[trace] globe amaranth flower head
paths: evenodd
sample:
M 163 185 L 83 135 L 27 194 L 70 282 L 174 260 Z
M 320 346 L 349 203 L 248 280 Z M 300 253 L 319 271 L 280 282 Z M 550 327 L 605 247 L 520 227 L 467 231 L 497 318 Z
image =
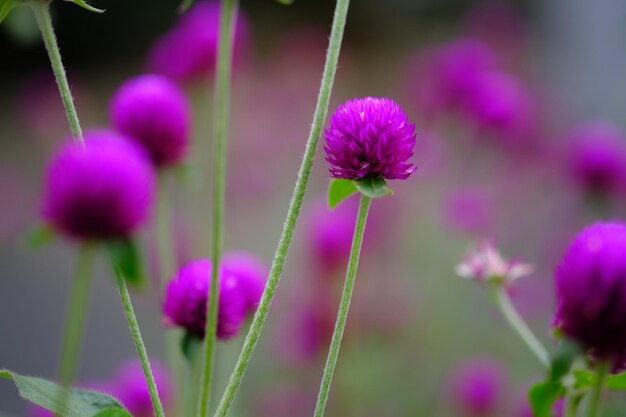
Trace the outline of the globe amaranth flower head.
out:
M 198 260 L 190 263 L 181 269 L 178 274 L 167 286 L 164 301 L 163 309 L 166 325 L 180 326 L 190 333 L 203 339 L 205 332 L 207 301 L 207 292 L 210 285 L 211 265 L 210 260 Z M 240 281 L 236 276 L 230 273 L 225 273 L 224 269 L 220 267 L 219 300 L 218 313 L 217 338 L 224 340 L 230 339 L 238 334 L 246 318 L 248 302 L 248 295 Z
M 583 229 L 570 245 L 555 273 L 557 300 L 557 309 L 553 323 L 561 330 L 564 335 L 580 343 L 595 358 L 612 361 L 614 365 L 618 365 L 626 355 L 626 271 L 626 225 L 618 222 L 595 223 Z
M 456 409 L 466 416 L 476 416 L 474 417 L 493 415 L 502 400 L 503 388 L 506 382 L 506 375 L 504 370 L 498 362 L 490 359 L 474 359 L 463 363 L 454 371 L 450 384 L 450 393 L 452 402 Z
M 142 75 L 128 81 L 119 88 L 112 101 L 110 111 L 113 126 L 128 137 L 135 140 L 145 148 L 151 157 L 155 165 L 159 167 L 170 166 L 180 162 L 186 155 L 189 141 L 190 121 L 190 112 L 188 104 L 184 95 L 178 87 L 164 77 L 157 75 Z
M 64 143 L 53 158 L 47 170 L 42 207 L 42 215 L 45 221 L 57 231 L 67 236 L 80 240 L 102 240 L 128 237 L 148 218 L 155 190 L 155 174 L 147 156 L 143 150 L 122 136 L 109 131 L 87 131 L 85 135 L 85 147 L 70 141 Z
M 331 165 L 330 172 L 333 177 L 354 180 L 365 178 L 406 179 L 417 169 L 408 160 L 413 154 L 413 149 L 416 140 L 415 125 L 410 123 L 404 111 L 392 100 L 385 98 L 368 98 L 349 100 L 338 108 L 330 119 L 330 127 L 325 131 L 326 143 L 325 150 L 327 155 L 326 160 Z

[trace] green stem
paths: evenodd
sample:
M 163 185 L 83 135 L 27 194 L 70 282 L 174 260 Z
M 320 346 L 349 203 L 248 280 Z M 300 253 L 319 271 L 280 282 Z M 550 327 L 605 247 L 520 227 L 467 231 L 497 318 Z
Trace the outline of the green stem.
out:
M 207 316 L 203 354 L 203 369 L 201 377 L 200 392 L 198 399 L 198 417 L 204 417 L 208 415 L 211 395 L 211 386 L 217 337 L 217 322 L 219 299 L 219 267 L 223 250 L 226 165 L 228 128 L 229 124 L 230 92 L 233 48 L 234 40 L 234 28 L 238 10 L 239 0 L 222 0 L 220 12 L 220 27 L 215 80 L 214 153 L 213 210 L 211 253 L 212 259 L 211 283 L 208 289 Z
M 550 367 L 550 358 L 548 352 L 542 344 L 532 332 L 515 308 L 509 296 L 505 287 L 501 286 L 496 289 L 496 301 L 498 306 L 509 324 L 517 333 L 544 366 L 548 368 Z
M 335 77 L 346 21 L 350 0 L 337 0 L 323 74 L 312 125 L 286 218 L 267 282 L 259 305 L 253 319 L 238 359 L 215 415 L 217 417 L 222 417 L 226 416 L 233 402 L 262 331 L 270 309 L 271 304 L 281 277 L 288 252 L 302 205 L 322 130 L 327 115 L 331 93 Z
M 84 144 L 83 136 L 70 88 L 52 23 L 49 8 L 49 1 L 33 0 L 29 2 L 33 9 L 49 58 L 70 127 L 71 132 L 74 140 L 81 144 Z
M 118 288 L 123 307 L 128 323 L 131 335 L 135 345 L 141 364 L 148 387 L 150 396 L 156 417 L 165 417 L 164 411 L 159 397 L 157 388 L 148 357 L 131 301 L 124 277 L 117 265 L 114 264 L 113 267 Z
M 603 362 L 598 365 L 596 373 L 596 379 L 594 385 L 590 394 L 588 405 L 586 412 L 586 417 L 596 417 L 600 416 L 602 393 L 605 381 L 608 375 L 609 371 L 609 366 L 607 362 Z
M 66 315 L 65 331 L 60 360 L 59 376 L 61 384 L 66 388 L 71 386 L 75 378 L 80 356 L 81 344 L 83 337 L 85 321 L 89 298 L 89 292 L 91 284 L 91 269 L 93 264 L 94 252 L 91 245 L 86 244 L 81 247 L 79 252 L 76 271 Z M 63 390 L 61 396 L 59 403 L 63 405 L 62 409 L 68 400 L 69 391 Z
M 565 408 L 564 417 L 576 417 L 578 413 L 578 410 L 581 398 L 580 395 L 576 394 L 568 393 L 565 400 Z
M 316 417 L 323 417 L 328 397 L 331 383 L 339 352 L 342 339 L 344 332 L 351 299 L 355 282 L 367 217 L 371 202 L 370 198 L 362 195 L 360 202 L 346 275 L 346 277 L 338 314 L 323 375 L 314 415 Z

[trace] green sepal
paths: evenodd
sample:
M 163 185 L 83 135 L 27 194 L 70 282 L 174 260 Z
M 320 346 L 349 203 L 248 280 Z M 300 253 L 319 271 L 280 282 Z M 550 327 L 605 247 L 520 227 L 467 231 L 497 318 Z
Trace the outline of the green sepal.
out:
M 358 192 L 357 188 L 354 181 L 349 180 L 345 179 L 333 179 L 330 183 L 328 189 L 328 205 L 330 209 L 334 209 L 343 201 L 350 196 Z
M 203 339 L 189 332 L 185 332 L 181 339 L 181 343 L 180 347 L 184 357 L 186 358 L 190 366 L 194 364 L 196 356 L 200 349 L 203 343 Z
M 354 181 L 354 183 L 359 192 L 363 195 L 370 198 L 379 198 L 388 196 L 393 195 L 393 191 L 387 184 L 384 179 L 380 178 L 373 178 L 369 177 Z
M 27 232 L 24 239 L 28 247 L 35 249 L 39 249 L 44 247 L 52 243 L 56 239 L 57 235 L 56 231 L 48 225 L 38 225 L 31 230 Z
M 104 10 L 96 8 L 88 4 L 86 1 L 82 0 L 65 0 L 72 2 L 81 7 L 92 12 L 98 13 L 102 13 L 105 11 Z
M 123 275 L 128 284 L 136 288 L 141 287 L 146 283 L 139 247 L 136 241 L 129 239 L 117 240 L 108 241 L 106 245 L 111 261 L 116 269 Z
M 576 379 L 577 387 L 584 388 L 590 388 L 594 386 L 597 379 L 597 375 L 593 372 L 589 370 L 584 369 L 574 371 L 574 375 Z M 607 376 L 604 384 L 605 388 L 615 391 L 622 391 L 626 390 L 626 373 L 621 373 Z
M 66 389 L 54 383 L 41 378 L 24 376 L 7 370 L 0 370 L 0 377 L 13 380 L 21 396 L 25 399 L 56 414 L 62 415 L 66 417 L 132 417 L 118 400 L 108 395 L 94 391 L 75 389 Z M 102 414 L 105 410 L 109 413 Z M 115 413 L 111 414 L 114 409 Z

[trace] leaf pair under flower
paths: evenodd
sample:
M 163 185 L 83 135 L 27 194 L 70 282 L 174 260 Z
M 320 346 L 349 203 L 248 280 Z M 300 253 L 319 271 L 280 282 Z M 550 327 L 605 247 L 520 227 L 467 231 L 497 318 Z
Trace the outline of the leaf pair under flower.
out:
M 5 19 L 13 8 L 19 5 L 24 5 L 29 2 L 25 0 L 0 0 L 0 24 Z M 104 10 L 93 7 L 84 0 L 64 0 L 72 2 L 92 12 L 99 13 L 103 13 Z
M 380 178 L 365 178 L 359 180 L 335 179 L 331 180 L 328 191 L 328 204 L 329 208 L 334 209 L 343 201 L 350 196 L 358 192 L 367 197 L 372 198 L 379 198 L 391 195 L 393 194 L 393 190 L 387 185 L 384 179 Z

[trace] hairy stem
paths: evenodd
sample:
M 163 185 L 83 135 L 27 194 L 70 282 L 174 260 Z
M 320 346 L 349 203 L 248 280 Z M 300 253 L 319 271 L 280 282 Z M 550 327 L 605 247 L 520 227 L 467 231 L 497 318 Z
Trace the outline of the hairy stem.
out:
M 371 202 L 370 198 L 362 195 L 359 207 L 350 254 L 344 287 L 336 322 L 324 371 L 316 406 L 314 416 L 317 417 L 323 417 L 336 364 L 345 327 L 351 299 L 355 282 L 367 217 Z
M 33 0 L 29 2 L 34 12 L 49 58 L 70 127 L 70 130 L 75 141 L 79 143 L 84 144 L 82 131 L 73 99 L 54 30 L 49 10 L 49 1 Z
M 286 218 L 267 282 L 259 305 L 253 319 L 238 359 L 215 415 L 217 417 L 222 417 L 226 416 L 233 402 L 262 331 L 274 296 L 282 274 L 285 262 L 300 212 L 305 194 L 322 130 L 327 115 L 331 92 L 334 82 L 350 0 L 337 0 L 320 90 L 309 136 Z
M 204 417 L 208 415 L 211 395 L 211 386 L 217 337 L 217 322 L 219 299 L 219 267 L 223 250 L 224 229 L 225 191 L 227 148 L 228 129 L 229 123 L 230 91 L 235 24 L 238 10 L 239 0 L 221 0 L 220 16 L 219 43 L 218 49 L 215 80 L 214 155 L 213 212 L 211 248 L 212 262 L 211 283 L 208 289 L 207 316 L 205 328 L 205 337 L 203 349 L 203 369 L 201 377 L 200 392 L 198 399 L 198 417 Z
M 130 332 L 137 351 L 148 387 L 151 400 L 156 417 L 165 417 L 164 411 L 159 397 L 157 388 L 148 357 L 131 301 L 125 279 L 118 266 L 113 264 L 114 273 L 123 307 L 128 323 Z
M 502 313 L 509 324 L 512 328 L 521 338 L 539 360 L 546 368 L 550 368 L 550 358 L 547 350 L 533 333 L 514 307 L 505 287 L 498 287 L 495 295 L 497 304 Z

